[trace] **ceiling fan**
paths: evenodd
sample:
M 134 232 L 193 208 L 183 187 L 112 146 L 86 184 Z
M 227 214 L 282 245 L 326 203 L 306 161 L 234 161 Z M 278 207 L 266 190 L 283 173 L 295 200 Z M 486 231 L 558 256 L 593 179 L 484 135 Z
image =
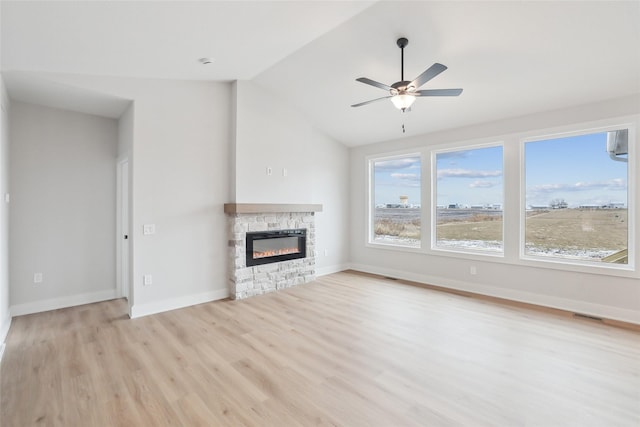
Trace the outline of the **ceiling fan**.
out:
M 385 99 L 390 99 L 397 108 L 404 112 L 409 109 L 417 97 L 440 96 L 458 96 L 462 93 L 463 89 L 443 89 L 417 90 L 423 85 L 447 69 L 447 67 L 439 63 L 435 63 L 412 81 L 404 81 L 404 49 L 408 44 L 408 39 L 404 38 L 399 38 L 396 43 L 401 50 L 401 80 L 389 86 L 367 78 L 363 77 L 356 79 L 357 81 L 389 91 L 390 95 L 356 104 L 350 106 L 353 107 L 358 107 Z

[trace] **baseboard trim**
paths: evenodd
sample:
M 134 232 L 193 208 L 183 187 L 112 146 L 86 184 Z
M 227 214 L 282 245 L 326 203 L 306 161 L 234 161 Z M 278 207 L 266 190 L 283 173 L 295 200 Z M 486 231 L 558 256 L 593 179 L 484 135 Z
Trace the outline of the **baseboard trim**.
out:
M 196 294 L 183 296 L 175 298 L 155 301 L 143 304 L 136 304 L 131 307 L 130 318 L 137 318 L 145 316 L 164 312 L 218 300 L 228 298 L 229 294 L 227 288 L 223 289 Z
M 316 269 L 316 276 L 318 277 L 327 275 L 335 273 L 349 269 L 351 267 L 347 264 L 337 264 L 339 265 L 335 265 L 319 268 Z
M 618 322 L 634 328 L 640 325 L 640 312 L 621 308 L 551 296 L 536 294 L 486 285 L 449 279 L 442 277 L 426 275 L 362 264 L 351 264 L 350 269 L 357 271 L 400 279 L 429 287 L 439 288 L 443 290 L 460 291 L 473 295 L 483 296 L 562 311 L 569 314 L 578 313 L 601 318 L 607 323 L 614 324 Z
M 50 299 L 15 305 L 10 307 L 11 316 L 18 316 L 42 312 L 92 303 L 118 298 L 116 288 L 112 289 L 89 293 L 86 293 Z

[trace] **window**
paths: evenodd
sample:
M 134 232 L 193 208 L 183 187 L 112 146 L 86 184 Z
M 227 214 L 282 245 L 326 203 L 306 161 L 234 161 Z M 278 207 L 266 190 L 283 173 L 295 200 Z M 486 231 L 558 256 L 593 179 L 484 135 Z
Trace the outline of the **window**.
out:
M 502 136 L 500 142 L 460 142 L 420 147 L 410 154 L 372 156 L 368 158 L 368 197 L 367 244 L 393 249 L 471 259 L 487 255 L 499 262 L 525 265 L 535 263 L 546 268 L 586 271 L 590 269 L 606 269 L 608 274 L 625 275 L 634 268 L 634 227 L 628 223 L 634 220 L 634 153 L 629 153 L 630 140 L 635 141 L 635 127 L 617 122 L 595 130 L 570 130 L 563 134 L 530 137 L 523 139 L 517 134 Z M 522 178 L 505 181 L 504 174 L 508 165 L 509 176 Z M 429 165 L 422 164 L 422 158 L 429 158 Z
M 373 160 L 370 163 L 372 182 L 372 230 L 370 242 L 419 248 L 421 237 L 421 161 L 419 153 L 405 156 Z
M 627 264 L 628 233 L 628 132 L 627 128 L 609 131 L 525 142 L 525 185 L 526 203 L 524 252 L 526 256 L 545 257 L 567 261 Z
M 502 146 L 487 147 L 435 153 L 436 204 L 435 209 L 435 247 L 445 249 L 475 250 L 497 252 L 503 252 L 503 151 Z

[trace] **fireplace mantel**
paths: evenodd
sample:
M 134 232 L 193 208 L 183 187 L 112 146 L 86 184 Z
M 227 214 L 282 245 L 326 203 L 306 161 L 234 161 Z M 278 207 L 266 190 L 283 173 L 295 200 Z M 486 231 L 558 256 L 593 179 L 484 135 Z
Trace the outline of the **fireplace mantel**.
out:
M 256 203 L 227 203 L 223 205 L 225 214 L 258 213 L 280 213 L 303 212 L 322 212 L 322 204 L 278 204 Z

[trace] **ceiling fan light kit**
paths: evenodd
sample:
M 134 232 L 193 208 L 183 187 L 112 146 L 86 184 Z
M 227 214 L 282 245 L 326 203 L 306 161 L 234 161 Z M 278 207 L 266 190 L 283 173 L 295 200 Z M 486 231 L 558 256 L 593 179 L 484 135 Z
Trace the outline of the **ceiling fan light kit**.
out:
M 448 68 L 444 65 L 437 63 L 434 64 L 412 81 L 404 81 L 404 49 L 408 44 L 408 39 L 404 38 L 399 38 L 396 43 L 401 50 L 401 80 L 389 86 L 367 78 L 362 77 L 355 80 L 390 92 L 388 96 L 352 105 L 352 107 L 357 107 L 369 104 L 384 99 L 391 99 L 394 106 L 403 112 L 407 111 L 415 101 L 416 97 L 435 96 L 458 96 L 462 93 L 463 89 L 447 89 L 425 90 L 416 90 Z
M 415 101 L 415 95 L 409 94 L 397 94 L 399 95 L 391 96 L 391 100 L 395 107 L 404 112 L 406 109 L 410 108 Z

